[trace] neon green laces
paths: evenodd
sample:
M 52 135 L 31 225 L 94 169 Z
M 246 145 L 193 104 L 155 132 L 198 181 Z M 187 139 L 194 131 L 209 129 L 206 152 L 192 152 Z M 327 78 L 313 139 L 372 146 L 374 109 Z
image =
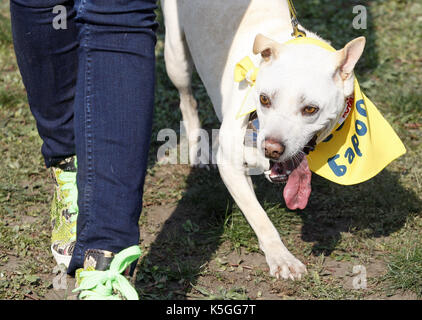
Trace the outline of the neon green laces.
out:
M 125 277 L 121 273 L 125 271 L 130 264 L 140 257 L 141 253 L 141 249 L 136 245 L 126 249 L 115 255 L 110 265 L 109 270 L 103 271 L 99 271 L 95 270 L 91 271 L 83 271 L 79 273 L 80 281 L 80 286 L 73 291 L 74 292 L 80 291 L 79 298 L 89 300 L 120 300 L 119 296 L 112 293 L 117 291 L 120 295 L 128 300 L 139 300 L 138 294 Z
M 78 201 L 78 192 L 76 178 L 76 172 L 62 171 L 59 176 L 59 179 L 65 183 L 60 187 L 62 191 L 63 190 L 68 190 L 67 196 L 62 200 L 66 203 L 70 203 L 69 211 L 72 215 L 69 220 L 73 223 L 77 220 L 78 208 L 77 199 Z M 71 231 L 72 233 L 76 234 L 76 226 L 74 226 Z

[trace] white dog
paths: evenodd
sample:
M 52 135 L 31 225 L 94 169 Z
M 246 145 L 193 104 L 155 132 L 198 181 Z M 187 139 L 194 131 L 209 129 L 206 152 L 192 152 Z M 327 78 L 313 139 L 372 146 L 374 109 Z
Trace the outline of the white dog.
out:
M 256 198 L 247 166 L 259 167 L 269 172 L 269 178 L 275 182 L 287 182 L 283 193 L 287 206 L 292 209 L 305 207 L 309 199 L 311 174 L 303 150 L 323 140 L 333 129 L 344 109 L 346 97 L 352 94 L 354 78 L 353 70 L 364 49 L 365 41 L 363 37 L 351 41 L 342 50 L 331 52 L 313 45 L 282 45 L 292 38 L 292 27 L 287 0 L 162 0 L 166 28 L 165 57 L 167 72 L 180 94 L 180 105 L 189 141 L 191 164 L 198 165 L 198 137 L 200 126 L 196 103 L 191 90 L 191 74 L 194 65 L 205 86 L 221 124 L 218 151 L 218 166 L 222 179 L 256 234 L 269 266 L 271 275 L 288 279 L 299 279 L 307 272 L 305 265 L 293 256 L 283 244 L 277 231 Z M 260 69 L 250 97 L 256 105 L 260 127 L 257 143 L 258 152 L 254 154 L 244 146 L 245 133 L 249 120 L 248 116 L 237 118 L 236 116 L 249 88 L 247 84 L 234 82 L 233 77 L 236 64 L 248 54 Z M 305 30 L 308 37 L 319 38 L 314 34 Z

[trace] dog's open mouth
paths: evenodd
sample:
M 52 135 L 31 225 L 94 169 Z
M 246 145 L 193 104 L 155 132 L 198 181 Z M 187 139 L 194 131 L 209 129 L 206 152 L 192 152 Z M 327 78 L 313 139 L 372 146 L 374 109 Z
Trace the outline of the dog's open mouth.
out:
M 283 194 L 287 207 L 292 210 L 300 209 L 303 210 L 307 205 L 311 191 L 311 174 L 306 157 L 302 154 L 283 162 L 276 162 L 270 161 L 270 168 L 269 179 L 275 183 L 286 183 Z
M 303 159 L 302 158 L 304 157 L 299 157 L 301 158 L 290 159 L 284 162 L 275 162 L 271 160 L 270 161 L 270 172 L 269 177 L 272 183 L 285 183 L 287 182 L 290 175 L 298 166 Z
M 302 152 L 283 162 L 275 162 L 270 160 L 270 168 L 268 176 L 272 183 L 286 183 L 283 194 L 287 207 L 292 210 L 299 209 L 303 210 L 307 205 L 311 191 L 311 173 L 305 154 L 307 154 L 315 148 L 317 136 L 314 136 L 306 145 Z

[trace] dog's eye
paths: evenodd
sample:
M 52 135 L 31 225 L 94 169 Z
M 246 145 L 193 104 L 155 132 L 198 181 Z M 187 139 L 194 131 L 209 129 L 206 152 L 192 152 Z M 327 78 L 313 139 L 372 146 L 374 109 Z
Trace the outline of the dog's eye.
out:
M 316 113 L 317 111 L 318 113 L 319 108 L 315 106 L 307 106 L 302 109 L 302 114 L 305 115 L 312 115 Z
M 260 102 L 263 106 L 268 107 L 270 107 L 271 103 L 271 101 L 269 97 L 263 94 L 261 94 L 260 97 Z

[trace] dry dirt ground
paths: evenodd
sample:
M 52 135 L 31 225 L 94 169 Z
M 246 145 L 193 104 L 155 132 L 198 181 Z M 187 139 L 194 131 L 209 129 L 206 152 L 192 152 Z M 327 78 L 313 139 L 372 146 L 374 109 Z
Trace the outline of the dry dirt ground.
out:
M 230 244 L 222 243 L 213 254 L 216 258 L 204 263 L 203 267 L 207 271 L 198 277 L 195 286 L 203 290 L 193 290 L 193 293 L 179 295 L 180 299 L 185 295 L 187 299 L 202 298 L 212 296 L 211 292 L 217 293 L 219 288 L 223 287 L 236 288 L 242 288 L 248 298 L 255 299 L 273 300 L 294 298 L 295 292 L 288 283 L 282 280 L 275 281 L 267 278 L 266 274 L 269 270 L 263 254 L 256 252 L 248 252 L 241 248 L 233 252 Z M 166 223 L 178 209 L 186 212 L 186 216 L 180 216 L 172 221 L 174 230 L 180 228 L 181 224 L 192 217 L 189 213 L 196 214 L 193 208 L 173 206 L 150 207 L 146 219 L 145 225 L 141 228 L 143 236 L 142 244 L 146 247 L 151 247 Z M 353 283 L 354 274 L 351 272 L 354 264 L 350 262 L 337 261 L 329 257 L 324 259 L 322 266 L 324 270 L 323 276 L 336 277 L 345 289 L 353 290 Z M 386 273 L 386 264 L 381 260 L 373 259 L 366 267 L 368 278 L 380 277 Z M 376 294 L 372 294 L 365 297 L 367 299 L 412 300 L 418 298 L 414 293 L 403 292 L 387 296 Z M 155 264 L 164 263 L 166 266 L 169 262 L 158 252 L 153 254 Z M 224 297 L 224 295 L 216 293 L 215 297 Z M 185 258 L 189 260 L 196 258 L 191 256 Z M 166 233 L 171 231 L 166 228 Z M 174 225 L 178 221 L 180 225 Z M 296 285 L 300 287 L 300 281 Z
M 269 276 L 269 270 L 263 254 L 258 249 L 253 232 L 245 237 L 252 245 L 236 245 L 239 238 L 228 238 L 224 234 L 230 233 L 230 228 L 237 229 L 231 224 L 243 224 L 249 228 L 239 213 L 239 219 L 228 216 L 223 216 L 215 209 L 233 206 L 216 170 L 192 169 L 185 165 L 169 166 L 157 166 L 154 172 L 150 170 L 146 182 L 144 208 L 140 223 L 141 237 L 140 246 L 144 250 L 134 277 L 134 283 L 140 294 L 141 299 L 259 299 L 271 300 L 298 299 L 354 299 L 411 300 L 418 299 L 416 294 L 408 291 L 390 290 L 382 280 L 389 268 L 383 253 L 375 250 L 363 259 L 360 255 L 360 247 L 356 248 L 356 254 L 351 256 L 314 254 L 307 249 L 317 242 L 304 241 L 301 232 L 302 226 L 297 222 L 291 225 L 289 230 L 279 230 L 287 245 L 308 267 L 309 273 L 303 281 L 291 281 L 277 280 Z M 367 273 L 367 289 L 354 289 L 353 282 L 354 278 L 353 267 L 363 263 Z M 44 297 L 34 297 L 38 299 L 73 299 L 71 292 L 57 291 L 50 285 L 47 289 Z M 192 203 L 205 189 L 207 193 L 205 197 L 212 197 L 212 192 L 216 192 L 216 196 L 222 202 L 210 210 L 212 206 L 209 201 L 205 206 Z M 12 257 L 3 268 L 13 270 L 20 261 Z M 198 189 L 194 186 L 185 190 L 186 185 L 181 182 L 190 179 L 203 186 Z M 173 190 L 173 196 L 162 196 L 159 192 Z M 55 275 L 43 275 L 44 280 L 51 282 Z M 277 192 L 281 191 L 270 185 L 268 190 Z M 72 278 L 68 277 L 68 284 L 73 285 Z M 303 214 L 297 211 L 295 215 Z

